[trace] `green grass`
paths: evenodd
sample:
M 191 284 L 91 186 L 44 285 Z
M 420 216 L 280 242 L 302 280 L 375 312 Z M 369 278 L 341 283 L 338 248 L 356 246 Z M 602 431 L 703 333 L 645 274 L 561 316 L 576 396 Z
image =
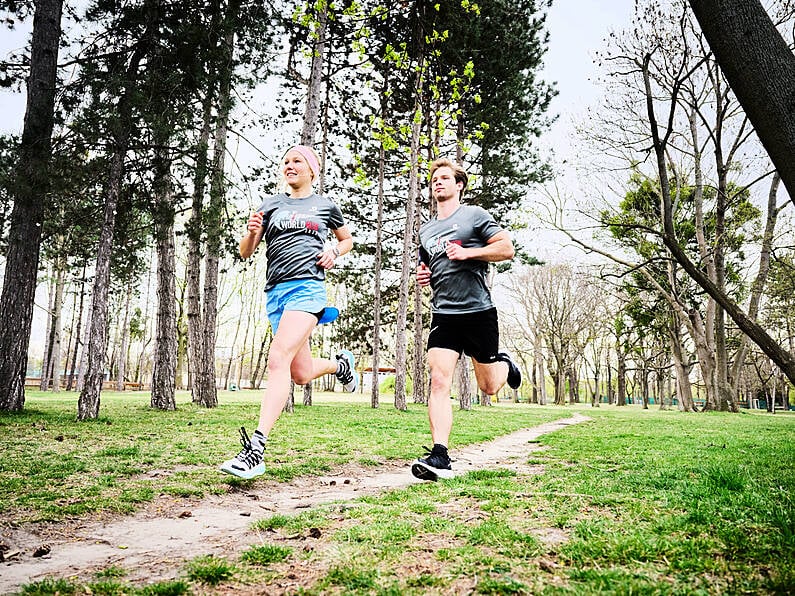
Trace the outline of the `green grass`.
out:
M 223 558 L 208 555 L 195 558 L 187 565 L 187 576 L 191 581 L 214 586 L 230 580 L 235 574 L 236 570 L 235 565 Z
M 291 548 L 274 545 L 258 545 L 250 548 L 241 555 L 241 560 L 250 565 L 262 566 L 265 567 L 273 563 L 282 562 L 289 558 L 293 551 Z
M 445 482 L 419 484 L 360 499 L 351 506 L 321 505 L 294 515 L 276 515 L 253 521 L 253 529 L 268 536 L 267 543 L 241 552 L 193 560 L 184 567 L 185 581 L 162 585 L 162 594 L 202 593 L 254 586 L 263 594 L 299 580 L 295 594 L 461 594 L 786 594 L 795 591 L 795 415 L 688 413 L 606 407 L 580 410 L 594 419 L 539 438 L 544 449 L 529 456 L 540 473 L 524 474 L 498 468 L 480 470 Z M 103 398 L 104 423 L 76 424 L 64 398 L 29 399 L 30 412 L 0 418 L 4 440 L 13 444 L 14 454 L 3 461 L 27 461 L 31 468 L 48 470 L 29 438 L 63 434 L 48 449 L 62 451 L 60 472 L 68 474 L 66 486 L 7 473 L 20 468 L 0 470 L 0 507 L 13 514 L 36 519 L 56 518 L 80 503 L 85 511 L 107 508 L 104 504 L 125 494 L 130 511 L 152 492 L 170 494 L 195 482 L 203 493 L 220 492 L 228 485 L 251 486 L 216 474 L 215 464 L 229 454 L 236 427 L 256 415 L 256 400 L 243 395 L 223 396 L 220 408 L 202 411 L 182 401 L 178 412 L 160 413 L 121 397 Z M 320 402 L 281 419 L 267 451 L 274 478 L 320 473 L 339 464 L 413 459 L 427 439 L 427 417 L 420 405 L 401 413 L 385 405 L 374 411 L 365 403 Z M 455 447 L 572 414 L 574 409 L 504 404 L 455 414 Z M 92 593 L 144 593 L 120 583 L 122 569 L 110 568 L 88 586 Z M 24 594 L 85 593 L 84 585 L 55 579 L 26 586 Z M 48 494 L 61 504 L 48 508 L 45 498 L 32 493 Z M 72 447 L 64 445 L 70 435 L 84 437 Z M 171 475 L 145 478 L 154 469 Z M 144 474 L 126 474 L 129 469 L 144 469 Z M 149 442 L 130 440 L 147 434 Z
M 227 492 L 230 486 L 245 486 L 251 483 L 217 473 L 218 465 L 239 451 L 237 428 L 244 425 L 251 431 L 256 425 L 260 392 L 221 392 L 217 409 L 194 407 L 187 392 L 178 392 L 178 409 L 174 412 L 154 411 L 149 406 L 149 394 L 103 392 L 99 420 L 76 422 L 76 392 L 56 394 L 30 391 L 23 413 L 0 413 L 0 434 L 3 438 L 4 457 L 0 459 L 0 515 L 20 521 L 45 521 L 106 511 L 128 514 L 161 494 L 184 497 L 196 497 Z M 295 413 L 282 415 L 270 437 L 266 454 L 267 478 L 285 482 L 299 476 L 326 474 L 338 465 L 365 460 L 367 467 L 376 469 L 386 461 L 414 459 L 430 441 L 425 407 L 411 404 L 407 412 L 399 412 L 385 402 L 374 411 L 365 395 L 354 401 L 334 402 L 340 394 L 315 394 L 315 406 L 296 405 Z M 499 407 L 456 413 L 456 445 L 484 441 L 511 431 L 555 418 L 559 414 L 549 409 L 522 409 L 503 403 Z
M 632 409 L 602 408 L 587 412 L 594 420 L 540 438 L 547 449 L 532 456 L 533 462 L 544 466 L 543 474 L 521 475 L 506 469 L 481 470 L 446 482 L 421 484 L 359 500 L 359 506 L 341 510 L 330 505 L 294 516 L 273 516 L 257 525 L 284 538 L 309 524 L 323 528 L 334 555 L 309 555 L 315 566 L 330 570 L 305 593 L 322 594 L 335 589 L 358 594 L 476 593 L 481 594 L 785 594 L 795 589 L 795 466 L 795 417 L 752 414 L 688 414 Z M 552 531 L 565 539 L 544 541 Z

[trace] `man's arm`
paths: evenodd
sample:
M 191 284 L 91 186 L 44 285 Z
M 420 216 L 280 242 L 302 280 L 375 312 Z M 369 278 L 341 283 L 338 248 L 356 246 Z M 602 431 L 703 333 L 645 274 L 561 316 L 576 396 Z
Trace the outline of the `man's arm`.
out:
M 515 251 L 512 241 L 508 232 L 503 230 L 499 232 L 487 240 L 487 245 L 483 247 L 475 247 L 465 248 L 457 244 L 451 242 L 447 244 L 446 249 L 447 256 L 451 260 L 464 260 L 471 259 L 480 260 L 488 262 L 498 262 L 512 259 L 515 253 Z

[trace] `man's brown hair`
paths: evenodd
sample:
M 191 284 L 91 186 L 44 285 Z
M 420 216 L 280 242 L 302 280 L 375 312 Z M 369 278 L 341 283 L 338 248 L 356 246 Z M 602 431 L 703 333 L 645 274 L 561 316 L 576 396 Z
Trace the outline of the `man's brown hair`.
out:
M 463 184 L 460 192 L 460 196 L 463 196 L 465 190 L 468 182 L 468 176 L 465 170 L 458 164 L 453 162 L 447 158 L 439 158 L 431 163 L 429 173 L 429 179 L 432 179 L 434 172 L 441 167 L 448 167 L 453 171 L 455 180 L 457 182 L 462 182 Z

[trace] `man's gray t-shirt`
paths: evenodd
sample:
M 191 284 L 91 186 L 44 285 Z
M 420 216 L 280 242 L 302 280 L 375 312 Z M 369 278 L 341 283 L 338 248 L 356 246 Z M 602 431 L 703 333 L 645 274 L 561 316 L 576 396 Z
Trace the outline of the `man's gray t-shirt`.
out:
M 282 193 L 265 199 L 257 210 L 263 213 L 264 240 L 266 244 L 267 269 L 265 290 L 269 290 L 279 283 L 299 279 L 325 280 L 325 270 L 317 264 L 317 255 L 323 251 L 330 230 L 335 230 L 346 224 L 338 206 L 328 198 L 313 193 L 309 197 L 297 199 L 291 198 L 286 194 Z
M 420 259 L 431 269 L 431 287 L 433 291 L 431 306 L 434 313 L 449 314 L 480 312 L 494 307 L 486 281 L 488 266 L 486 261 L 471 259 L 459 261 L 451 261 L 447 256 L 445 249 L 447 242 L 455 242 L 466 248 L 487 246 L 488 240 L 503 230 L 488 212 L 479 207 L 462 205 L 450 216 L 441 220 L 435 218 L 422 225 L 420 229 Z

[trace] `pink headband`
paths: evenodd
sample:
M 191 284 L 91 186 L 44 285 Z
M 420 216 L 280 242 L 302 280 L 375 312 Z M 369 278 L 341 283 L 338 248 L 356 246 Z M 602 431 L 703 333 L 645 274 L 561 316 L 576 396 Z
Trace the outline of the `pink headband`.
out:
M 320 168 L 318 160 L 311 148 L 301 145 L 297 145 L 290 148 L 285 154 L 285 155 L 290 151 L 296 151 L 304 157 L 313 173 L 315 178 L 319 177 Z

